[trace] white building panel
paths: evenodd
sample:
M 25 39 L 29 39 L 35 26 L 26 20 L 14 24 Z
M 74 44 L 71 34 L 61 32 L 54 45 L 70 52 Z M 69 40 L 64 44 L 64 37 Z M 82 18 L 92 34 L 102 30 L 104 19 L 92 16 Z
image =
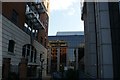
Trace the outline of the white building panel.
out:
M 47 49 L 36 41 L 35 40 L 33 44 L 37 51 L 37 64 L 41 65 L 40 64 L 40 55 L 41 53 L 44 60 L 43 65 L 43 69 L 44 67 L 43 71 L 42 75 L 43 74 L 42 76 L 46 76 L 47 72 L 46 74 L 47 62 Z
M 27 34 L 22 30 L 15 25 L 3 16 L 2 17 L 2 31 L 3 29 L 2 34 L 2 45 L 3 43 L 2 48 L 2 52 L 3 58 L 11 58 L 11 63 L 14 67 L 19 65 L 20 60 L 21 62 L 22 54 L 22 49 L 24 45 L 29 44 L 30 44 L 30 36 Z M 40 57 L 40 53 L 43 52 L 44 54 L 43 53 L 44 63 L 44 67 L 43 65 L 44 69 L 43 72 L 43 76 L 46 76 L 46 72 L 47 60 L 47 49 L 39 43 L 36 41 L 34 41 L 33 46 L 36 48 L 37 52 L 37 56 L 36 63 L 34 64 L 40 65 L 40 61 L 39 63 Z M 15 41 L 14 52 L 15 53 L 8 52 L 8 48 L 9 40 L 13 40 Z

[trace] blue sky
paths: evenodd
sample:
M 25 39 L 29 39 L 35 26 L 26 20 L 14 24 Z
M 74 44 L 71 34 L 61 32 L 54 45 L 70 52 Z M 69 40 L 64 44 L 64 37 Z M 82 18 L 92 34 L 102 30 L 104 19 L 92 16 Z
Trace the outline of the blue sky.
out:
M 50 0 L 50 13 L 49 28 L 48 35 L 57 35 L 55 34 L 59 31 L 83 31 L 84 29 L 83 25 L 83 21 L 81 21 L 81 7 L 80 0 Z

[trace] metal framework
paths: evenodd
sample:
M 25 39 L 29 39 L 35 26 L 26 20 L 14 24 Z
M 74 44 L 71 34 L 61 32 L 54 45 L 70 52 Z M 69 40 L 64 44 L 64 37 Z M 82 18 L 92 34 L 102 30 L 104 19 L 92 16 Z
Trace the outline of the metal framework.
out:
M 42 2 L 28 2 L 26 6 L 26 22 L 28 25 L 29 26 L 33 29 L 37 30 L 40 29 L 45 29 L 44 25 L 43 24 L 40 20 L 40 14 L 46 12 L 46 11 L 45 7 L 44 7 Z

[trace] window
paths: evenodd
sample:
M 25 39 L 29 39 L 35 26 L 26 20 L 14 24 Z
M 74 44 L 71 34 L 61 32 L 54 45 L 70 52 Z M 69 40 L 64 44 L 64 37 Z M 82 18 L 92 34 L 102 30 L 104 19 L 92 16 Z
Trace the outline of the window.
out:
M 14 10 L 13 9 L 12 13 L 11 17 L 12 15 L 11 20 L 15 23 L 19 22 L 18 21 L 18 13 Z
M 9 40 L 8 51 L 9 52 L 10 52 L 14 53 L 14 49 L 15 43 L 13 40 Z
M 36 56 L 36 51 L 35 49 L 34 58 L 34 62 L 36 62 L 36 58 L 37 54 Z
M 22 51 L 22 56 L 25 57 L 26 48 L 27 47 L 23 46 Z
M 43 41 L 43 38 L 41 37 L 40 42 L 42 45 Z
M 36 58 L 37 54 L 36 50 L 32 45 L 28 44 L 27 44 L 23 46 L 22 52 L 22 56 L 26 58 L 29 62 L 36 62 Z
M 35 30 L 36 33 L 35 38 L 36 36 L 36 40 L 38 40 L 39 30 Z

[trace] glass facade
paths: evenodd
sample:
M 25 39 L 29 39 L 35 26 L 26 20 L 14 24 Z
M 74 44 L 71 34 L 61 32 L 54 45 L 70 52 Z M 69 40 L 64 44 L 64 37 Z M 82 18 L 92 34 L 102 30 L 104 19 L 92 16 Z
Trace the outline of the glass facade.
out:
M 81 43 L 84 43 L 84 35 L 83 34 L 81 35 L 64 35 L 63 33 L 59 33 L 63 35 L 49 36 L 48 35 L 48 39 L 49 41 L 56 40 L 63 40 L 67 42 L 68 48 L 67 56 L 69 61 L 75 61 L 74 53 L 74 49 L 79 47 Z M 67 33 L 66 32 L 66 34 L 67 34 Z

